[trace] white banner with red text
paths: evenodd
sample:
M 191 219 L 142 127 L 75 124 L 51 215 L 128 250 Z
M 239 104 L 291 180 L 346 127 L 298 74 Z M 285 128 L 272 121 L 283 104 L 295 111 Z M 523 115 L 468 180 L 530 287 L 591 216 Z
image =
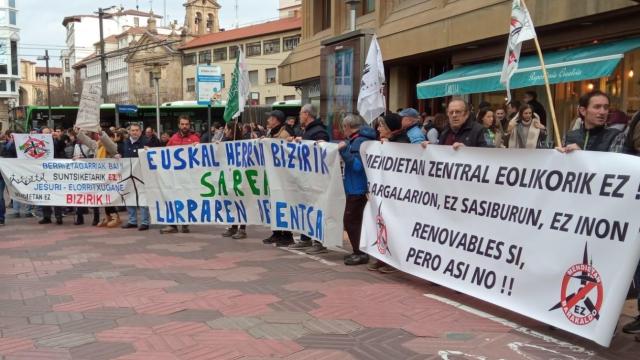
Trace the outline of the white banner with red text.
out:
M 369 183 L 370 199 L 365 211 L 360 249 L 403 271 L 530 317 L 594 341 L 604 346 L 609 345 L 640 256 L 640 247 L 638 206 L 640 202 L 640 158 L 617 154 L 578 151 L 570 154 L 562 154 L 554 150 L 512 150 L 465 148 L 455 151 L 449 146 L 430 145 L 425 149 L 415 145 L 367 142 L 361 148 Z
M 64 159 L 38 160 L 0 159 L 0 170 L 8 188 L 11 198 L 27 204 L 45 206 L 94 207 L 117 206 L 146 206 L 145 192 L 138 159 L 129 159 L 90 159 L 68 160 Z

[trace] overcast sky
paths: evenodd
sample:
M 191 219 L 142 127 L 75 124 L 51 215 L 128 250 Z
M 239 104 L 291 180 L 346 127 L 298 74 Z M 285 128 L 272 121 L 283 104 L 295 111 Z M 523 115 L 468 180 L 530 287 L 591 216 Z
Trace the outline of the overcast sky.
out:
M 96 11 L 100 7 L 106 8 L 115 5 L 121 5 L 128 9 L 135 9 L 137 3 L 141 11 L 149 11 L 152 2 L 155 14 L 163 15 L 165 1 L 168 20 L 178 20 L 179 25 L 183 25 L 185 13 L 184 14 L 183 0 L 138 0 L 16 0 L 16 6 L 19 10 L 18 17 L 18 25 L 21 31 L 20 35 L 19 54 L 20 58 L 36 61 L 36 56 L 44 54 L 44 50 L 48 48 L 52 59 L 51 66 L 60 66 L 58 58 L 60 49 L 65 45 L 66 30 L 62 25 L 62 21 L 65 16 L 84 14 L 89 14 Z M 241 25 L 259 21 L 272 19 L 277 17 L 278 0 L 238 0 L 239 8 L 239 21 Z M 222 7 L 220 11 L 220 22 L 222 28 L 229 28 L 235 23 L 235 0 L 217 0 Z

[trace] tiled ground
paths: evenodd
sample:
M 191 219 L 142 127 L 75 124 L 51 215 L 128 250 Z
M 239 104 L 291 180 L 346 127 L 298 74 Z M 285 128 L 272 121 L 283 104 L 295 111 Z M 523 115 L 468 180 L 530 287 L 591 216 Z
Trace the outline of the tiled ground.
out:
M 0 359 L 118 359 L 122 360 L 217 359 L 510 359 L 640 359 L 640 343 L 623 333 L 616 336 L 609 350 L 471 298 L 402 274 L 385 275 L 369 272 L 363 267 L 346 267 L 341 264 L 343 253 L 334 252 L 320 256 L 323 261 L 261 244 L 260 240 L 268 234 L 264 229 L 249 228 L 251 239 L 237 241 L 220 237 L 221 227 L 193 227 L 191 234 L 159 235 L 157 228 L 147 232 L 72 226 L 37 225 L 35 219 L 8 219 L 7 226 L 0 228 Z M 574 346 L 530 335 L 424 296 L 425 292 L 447 298 L 510 320 Z

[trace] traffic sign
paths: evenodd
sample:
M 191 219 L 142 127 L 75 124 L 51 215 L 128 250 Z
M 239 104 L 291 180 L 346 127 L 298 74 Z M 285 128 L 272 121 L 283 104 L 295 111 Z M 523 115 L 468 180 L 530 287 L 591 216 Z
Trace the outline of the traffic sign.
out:
M 217 96 L 222 88 L 222 78 L 221 67 L 216 65 L 198 65 L 196 77 L 196 94 L 198 105 L 209 105 L 214 97 Z
M 118 104 L 117 106 L 116 104 L 117 111 L 120 113 L 137 113 L 138 109 L 139 108 L 135 105 L 131 104 Z

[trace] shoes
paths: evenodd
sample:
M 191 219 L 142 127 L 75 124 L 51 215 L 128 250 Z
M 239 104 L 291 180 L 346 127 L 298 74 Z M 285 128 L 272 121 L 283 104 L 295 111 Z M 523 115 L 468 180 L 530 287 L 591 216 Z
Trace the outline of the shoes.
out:
M 625 325 L 624 325 L 622 329 L 624 333 L 633 334 L 640 334 L 640 314 L 635 320 Z
M 33 213 L 29 212 L 28 212 L 24 215 L 25 217 L 26 218 L 30 218 L 35 217 Z
M 84 220 L 83 215 L 77 215 L 75 221 L 74 220 L 74 225 L 82 225 L 84 224 Z
M 240 229 L 232 236 L 232 239 L 242 239 L 247 238 L 246 230 Z
M 0 226 L 4 226 L 5 224 L 5 220 L 4 219 L 0 219 Z
M 299 242 L 298 242 L 289 246 L 289 249 L 305 249 L 313 246 L 312 241 L 301 241 Z
M 59 225 L 63 225 L 63 218 L 61 217 L 57 217 L 56 220 L 56 224 Z
M 39 219 L 38 224 L 51 224 L 52 222 L 50 218 L 44 218 L 40 220 Z
M 328 252 L 328 249 L 322 245 L 322 243 L 315 241 L 314 240 L 313 244 L 305 253 L 309 255 L 314 255 Z
M 237 233 L 238 231 L 238 229 L 231 227 L 230 227 L 226 229 L 224 233 L 222 233 L 222 236 L 225 237 L 231 237 Z
M 106 227 L 109 221 L 108 218 L 103 218 L 102 221 L 101 221 L 95 226 L 100 227 Z
M 190 233 L 190 231 L 189 227 L 190 226 L 185 225 L 181 226 L 181 232 L 184 233 Z
M 358 265 L 367 264 L 369 260 L 369 256 L 366 254 L 352 254 L 350 257 L 344 260 L 344 264 L 348 266 Z
M 126 223 L 126 224 L 121 226 L 122 229 L 128 229 L 137 228 L 137 224 Z
M 387 265 L 383 262 L 378 260 L 372 263 L 367 266 L 367 269 L 371 271 L 378 271 L 379 268 L 386 266 Z
M 178 231 L 177 226 L 166 226 L 160 230 L 160 233 L 163 234 L 178 233 Z
M 15 213 L 13 215 L 14 218 L 20 218 L 21 216 L 19 212 Z
M 145 224 L 141 225 L 138 228 L 139 231 L 144 231 L 149 230 L 149 225 L 143 225 Z
M 99 216 L 95 216 L 93 217 L 92 226 L 98 226 L 100 222 Z
M 115 228 L 120 226 L 121 224 L 122 223 L 118 213 L 114 213 L 112 214 L 111 215 L 111 219 L 107 222 L 106 227 L 109 228 Z
M 380 273 L 387 274 L 393 273 L 398 271 L 399 270 L 389 265 L 385 265 L 377 269 Z
M 262 240 L 263 244 L 275 244 L 278 239 L 278 237 L 274 234 L 272 234 L 269 238 Z

